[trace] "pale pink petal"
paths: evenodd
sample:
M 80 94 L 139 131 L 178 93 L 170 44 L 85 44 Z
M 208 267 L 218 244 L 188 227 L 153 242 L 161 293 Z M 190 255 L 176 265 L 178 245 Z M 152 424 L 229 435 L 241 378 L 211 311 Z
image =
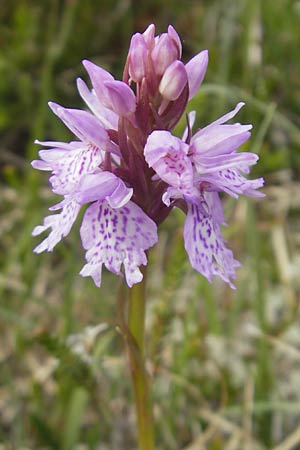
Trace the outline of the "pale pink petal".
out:
M 136 98 L 134 93 L 130 87 L 125 83 L 121 81 L 112 81 L 104 82 L 103 86 L 105 90 L 105 100 L 103 97 L 103 104 L 119 115 L 122 116 L 126 116 L 131 114 L 135 111 L 136 107 Z
M 193 189 L 193 170 L 191 161 L 187 154 L 189 146 L 176 137 L 172 136 L 170 132 L 161 130 L 152 132 L 148 139 L 144 150 L 145 158 L 150 167 L 152 167 L 159 176 L 163 180 L 171 186 L 180 190 L 184 193 Z
M 40 253 L 44 251 L 52 251 L 56 244 L 61 241 L 62 238 L 68 235 L 78 215 L 80 209 L 80 205 L 72 198 L 67 198 L 58 205 L 57 204 L 55 209 L 62 208 L 61 212 L 57 214 L 50 215 L 44 218 L 43 225 L 36 226 L 33 230 L 31 235 L 36 236 L 42 233 L 49 228 L 51 228 L 50 233 L 47 238 L 38 245 L 34 250 L 35 253 Z
M 210 124 L 206 127 L 205 127 L 207 131 L 207 129 L 216 125 L 220 125 L 223 124 L 234 117 L 236 117 L 235 116 L 245 104 L 244 102 L 239 102 L 233 110 L 226 114 L 222 116 L 218 119 Z M 199 131 L 199 132 L 194 135 L 195 138 L 202 130 Z
M 39 170 L 46 171 L 52 170 L 52 165 L 44 161 L 38 160 L 34 160 L 31 162 L 31 166 L 35 169 Z
M 193 97 L 197 91 L 203 80 L 205 75 L 208 63 L 208 50 L 203 50 L 198 54 L 193 57 L 185 66 L 187 72 L 189 87 L 189 100 Z
M 237 168 L 239 169 L 244 166 L 248 167 L 257 163 L 258 157 L 256 154 L 247 152 L 237 153 L 235 152 L 233 153 L 216 156 L 211 156 L 207 155 L 203 156 L 198 154 L 193 155 L 193 160 L 198 174 L 201 175 L 220 171 L 229 168 Z
M 144 38 L 140 33 L 137 33 L 132 36 L 129 51 L 129 74 L 132 80 L 136 82 L 140 82 L 145 77 L 147 66 L 147 58 L 148 48 Z
M 106 129 L 112 129 L 117 130 L 118 126 L 118 115 L 114 112 L 102 105 L 99 99 L 94 90 L 90 91 L 84 81 L 79 78 L 77 80 L 77 87 L 80 94 L 82 98 L 90 109 L 97 117 L 104 127 Z
M 83 176 L 89 173 L 93 173 L 99 166 L 103 160 L 103 153 L 99 148 L 82 144 L 82 148 L 76 148 L 72 151 L 61 151 L 43 150 L 39 153 L 41 158 L 48 163 L 51 164 L 52 170 L 52 176 L 49 178 L 54 192 L 63 195 L 68 194 L 75 190 Z
M 190 111 L 187 115 L 187 122 L 189 126 L 186 127 L 182 136 L 182 139 L 185 143 L 188 136 L 189 130 L 189 129 L 192 130 L 195 123 L 196 117 L 196 111 L 194 110 L 192 111 Z
M 83 60 L 82 63 L 87 71 L 92 83 L 94 89 L 99 99 L 101 100 L 103 96 L 103 83 L 106 81 L 113 81 L 114 77 L 108 72 L 90 61 L 86 60 Z
M 73 150 L 77 147 L 82 147 L 82 142 L 80 141 L 63 142 L 57 141 L 41 141 L 36 139 L 34 142 L 35 144 L 39 144 L 46 147 L 51 147 L 52 149 L 63 150 Z
M 209 126 L 201 130 L 194 135 L 191 141 L 195 154 L 201 155 L 207 153 L 211 156 L 220 154 L 222 155 L 233 152 L 242 144 L 249 139 L 252 125 L 245 125 L 235 124 L 233 125 L 221 125 Z
M 98 200 L 106 200 L 112 208 L 119 208 L 125 205 L 129 201 L 133 193 L 133 188 L 127 188 L 123 181 L 112 173 L 105 171 L 100 171 L 95 173 L 85 175 L 81 180 L 77 189 L 78 192 L 73 196 L 79 204 L 83 204 Z
M 163 75 L 159 87 L 159 91 L 164 98 L 170 101 L 175 101 L 179 97 L 187 83 L 187 75 L 185 67 L 181 61 L 176 60 L 169 66 L 168 66 Z
M 150 24 L 147 28 L 142 35 L 145 40 L 146 43 L 148 48 L 151 50 L 154 46 L 155 42 L 154 38 L 155 34 L 155 26 L 154 24 Z
M 177 43 L 166 33 L 162 33 L 156 40 L 155 45 L 151 53 L 151 56 L 155 67 L 155 71 L 158 75 L 162 75 L 169 65 L 175 61 L 178 57 L 178 52 Z
M 168 28 L 168 34 L 171 38 L 176 44 L 178 52 L 178 59 L 180 59 L 182 55 L 182 46 L 180 38 L 177 32 L 173 26 L 171 25 L 169 25 Z
M 103 127 L 101 123 L 96 117 L 91 114 L 87 112 L 82 110 L 65 108 L 53 102 L 49 102 L 49 105 L 52 110 L 65 124 L 81 141 L 92 144 L 104 149 L 109 140 L 106 130 Z

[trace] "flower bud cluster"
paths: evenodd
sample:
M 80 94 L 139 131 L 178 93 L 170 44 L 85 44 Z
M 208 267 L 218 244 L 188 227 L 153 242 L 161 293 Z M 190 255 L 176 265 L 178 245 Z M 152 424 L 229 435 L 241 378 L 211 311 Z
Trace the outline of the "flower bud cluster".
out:
M 188 100 L 196 93 L 204 77 L 208 62 L 208 52 L 205 50 L 201 52 L 185 65 L 181 62 L 182 48 L 181 41 L 175 29 L 170 25 L 167 32 L 155 37 L 155 28 L 153 24 L 148 27 L 144 33 L 135 33 L 131 40 L 127 61 L 124 72 L 123 81 L 136 84 L 137 106 L 143 119 L 146 114 L 152 118 L 149 124 L 154 129 L 172 129 L 180 118 L 184 111 Z

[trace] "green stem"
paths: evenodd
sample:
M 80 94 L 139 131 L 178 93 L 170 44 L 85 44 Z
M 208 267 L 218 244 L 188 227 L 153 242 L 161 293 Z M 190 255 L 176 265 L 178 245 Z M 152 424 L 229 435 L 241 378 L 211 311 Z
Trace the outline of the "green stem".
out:
M 154 435 L 153 430 L 152 407 L 150 392 L 150 384 L 148 375 L 145 367 L 144 348 L 145 314 L 145 308 L 146 298 L 145 294 L 146 280 L 146 269 L 144 269 L 144 277 L 142 282 L 135 285 L 130 289 L 129 296 L 128 325 L 131 338 L 127 340 L 128 345 L 130 365 L 136 408 L 138 436 L 139 450 L 154 450 Z
M 145 317 L 145 308 L 146 300 L 145 296 L 146 284 L 146 272 L 144 268 L 144 277 L 141 283 L 134 285 L 130 290 L 129 296 L 128 315 L 128 326 L 130 331 L 132 335 L 135 339 L 140 351 L 142 357 L 144 354 L 144 339 Z

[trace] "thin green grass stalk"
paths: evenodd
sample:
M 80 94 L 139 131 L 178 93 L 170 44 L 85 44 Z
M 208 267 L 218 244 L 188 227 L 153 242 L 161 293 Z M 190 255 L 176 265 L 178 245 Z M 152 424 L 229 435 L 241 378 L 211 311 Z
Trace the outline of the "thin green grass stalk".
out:
M 263 143 L 268 130 L 273 120 L 275 112 L 276 112 L 276 107 L 275 103 L 270 103 L 266 111 L 260 127 L 257 132 L 255 137 L 252 139 L 251 144 L 251 152 L 258 154 L 260 154 Z
M 213 288 L 205 279 L 199 278 L 198 288 L 198 292 L 201 292 L 207 319 L 208 327 L 208 332 L 217 335 L 222 335 L 222 328 L 220 319 L 219 314 L 219 306 L 214 295 Z
M 258 415 L 264 415 L 271 412 L 280 412 L 285 414 L 294 416 L 295 415 L 300 416 L 300 402 L 280 401 L 257 401 L 253 403 L 253 414 Z M 235 405 L 231 406 L 222 409 L 222 413 L 227 417 L 240 417 L 242 413 L 243 407 Z
M 259 128 L 255 136 L 251 142 L 251 149 L 254 153 L 259 154 L 261 150 L 266 134 L 273 119 L 274 115 L 276 111 L 276 106 L 274 103 L 270 103 L 265 111 L 265 115 Z M 228 313 L 228 334 L 233 335 L 238 319 L 239 313 L 242 309 L 243 305 L 243 298 L 247 290 L 246 284 L 244 284 L 239 286 L 238 296 L 236 294 L 233 304 Z M 260 311 L 260 317 L 262 314 Z
M 62 435 L 62 450 L 72 450 L 77 443 L 78 443 L 78 439 L 80 430 L 80 425 L 86 409 L 88 401 L 88 394 L 86 390 L 78 386 L 72 393 L 65 424 L 64 431 Z
M 242 62 L 243 66 L 241 75 L 242 81 L 242 85 L 246 87 L 251 89 L 254 83 L 254 79 L 257 75 L 258 69 L 260 70 L 260 65 L 258 68 L 259 60 L 254 65 L 250 58 L 250 53 L 256 46 L 262 44 L 259 42 L 257 42 L 257 36 L 255 36 L 255 29 L 259 20 L 261 20 L 260 4 L 260 0 L 247 0 L 243 10 L 248 12 L 241 17 L 242 24 L 245 28 L 243 35 L 244 35 L 243 43 Z
M 263 265 L 263 257 L 261 236 L 257 228 L 257 220 L 255 208 L 252 203 L 248 201 L 247 228 L 248 252 L 251 256 L 252 262 L 252 269 L 254 288 L 254 307 L 258 324 L 264 333 L 268 333 L 268 326 L 266 316 L 266 301 L 264 283 L 265 279 Z M 271 362 L 271 354 L 268 343 L 263 335 L 258 341 L 256 381 L 256 397 L 258 401 L 266 402 L 269 398 L 269 394 L 271 391 L 274 383 L 273 378 Z M 268 412 L 261 420 L 260 427 L 264 440 L 269 446 L 271 443 L 271 416 Z

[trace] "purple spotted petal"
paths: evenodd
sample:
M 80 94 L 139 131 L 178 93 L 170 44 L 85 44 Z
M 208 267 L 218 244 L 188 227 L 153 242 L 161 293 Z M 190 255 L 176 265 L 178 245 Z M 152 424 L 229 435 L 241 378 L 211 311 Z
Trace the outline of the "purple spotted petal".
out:
M 77 142 L 72 142 L 68 144 L 56 142 L 43 142 L 35 141 L 38 143 L 49 146 L 55 145 L 55 147 L 50 149 L 40 151 L 39 155 L 42 160 L 41 162 L 33 161 L 32 166 L 41 170 L 52 170 L 52 174 L 50 180 L 54 193 L 63 195 L 70 194 L 79 184 L 81 177 L 96 170 L 103 160 L 103 152 L 97 147 Z
M 223 207 L 218 192 L 205 192 L 205 202 L 207 206 L 206 210 L 209 211 L 213 218 L 213 219 L 217 224 L 226 225 L 225 217 L 224 216 Z
M 106 200 L 112 208 L 119 208 L 125 205 L 129 201 L 133 193 L 133 188 L 127 188 L 123 181 L 112 173 L 104 171 L 102 172 L 98 172 L 93 174 L 89 174 L 82 178 L 78 187 L 78 191 L 74 196 L 79 204 L 83 204 L 99 200 Z
M 52 251 L 56 244 L 61 241 L 62 238 L 68 235 L 78 215 L 80 209 L 80 205 L 72 198 L 66 198 L 59 204 L 54 206 L 52 209 L 56 210 L 62 208 L 61 212 L 58 214 L 50 215 L 44 218 L 43 225 L 36 226 L 32 231 L 32 235 L 35 236 L 39 235 L 49 228 L 51 228 L 50 233 L 47 238 L 43 241 L 36 247 L 35 246 L 34 252 L 39 253 L 46 251 Z
M 264 197 L 264 194 L 256 190 L 260 188 L 265 184 L 263 178 L 260 178 L 251 180 L 247 179 L 236 170 L 231 168 L 232 169 L 227 169 L 221 170 L 217 172 L 199 176 L 200 181 L 209 183 L 217 188 L 217 190 L 223 191 L 236 198 L 240 195 L 245 195 L 253 197 Z
M 204 214 L 198 206 L 194 205 L 189 205 L 184 228 L 184 237 L 185 247 L 192 267 L 203 275 L 211 282 L 214 275 L 218 275 L 233 288 L 235 288 L 230 279 L 236 279 L 235 269 L 241 265 L 234 259 L 232 251 L 226 248 L 224 239 L 222 238 L 219 226 L 216 221 L 212 218 L 211 214 Z
M 109 270 L 119 275 L 121 274 L 121 265 L 123 264 L 127 283 L 129 287 L 141 281 L 143 277 L 139 267 L 141 265 L 147 265 L 147 260 L 145 251 L 154 245 L 157 241 L 157 226 L 136 204 L 130 201 L 126 206 L 118 209 L 111 208 L 106 201 L 97 201 L 90 206 L 85 213 L 80 231 L 83 247 L 87 250 L 86 255 L 87 263 L 79 273 L 83 276 L 91 276 L 98 287 L 101 283 L 102 264 Z

